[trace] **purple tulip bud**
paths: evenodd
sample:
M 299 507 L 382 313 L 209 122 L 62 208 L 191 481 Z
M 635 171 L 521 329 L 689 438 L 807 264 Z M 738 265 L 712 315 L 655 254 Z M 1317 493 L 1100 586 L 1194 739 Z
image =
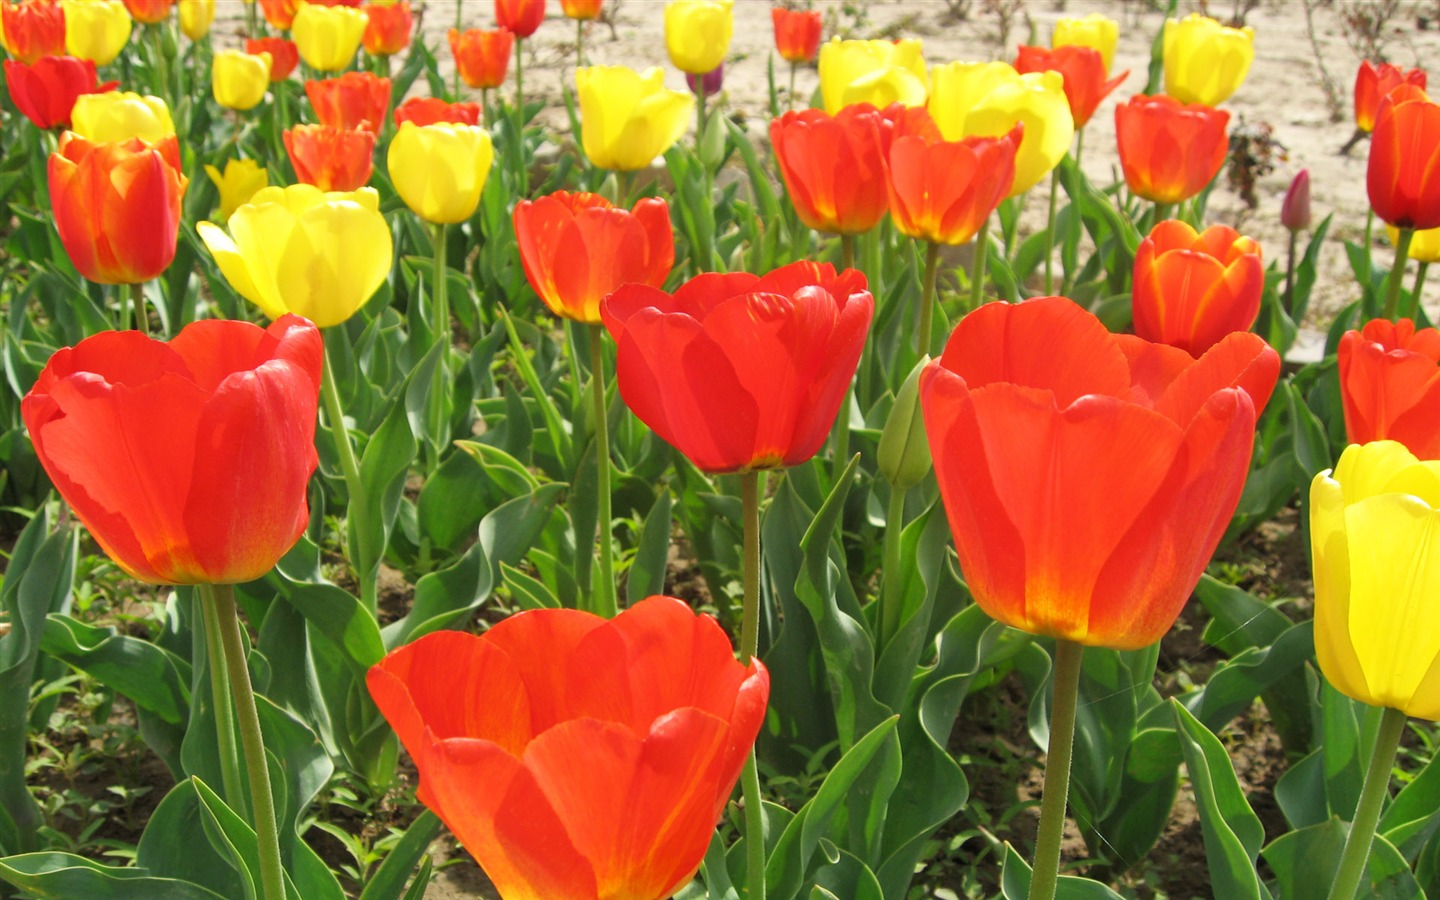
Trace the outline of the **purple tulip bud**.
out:
M 1310 196 L 1310 181 L 1308 169 L 1302 169 L 1295 177 L 1288 189 L 1282 203 L 1280 218 L 1282 225 L 1293 233 L 1307 230 L 1310 226 L 1312 218 Z
M 706 97 L 716 94 L 721 90 L 723 83 L 723 63 L 700 77 L 690 73 L 685 74 L 686 81 L 692 92 L 699 93 L 703 88 L 703 93 Z

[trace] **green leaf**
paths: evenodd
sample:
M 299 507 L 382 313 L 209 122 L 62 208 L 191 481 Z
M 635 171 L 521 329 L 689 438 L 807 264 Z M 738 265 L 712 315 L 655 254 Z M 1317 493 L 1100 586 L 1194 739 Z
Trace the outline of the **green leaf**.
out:
M 120 634 L 113 628 L 101 628 L 85 624 L 65 615 L 52 614 L 46 619 L 40 646 L 44 652 L 88 674 L 162 720 L 173 725 L 183 725 L 188 714 L 191 672 L 189 663 L 150 642 Z
M 196 839 L 204 827 L 200 801 L 192 780 L 186 778 L 175 785 L 151 814 L 137 847 L 136 863 L 139 868 L 156 876 L 200 885 L 222 897 L 235 897 L 244 895 L 243 879 L 230 861 L 213 848 L 210 842 Z
M 442 823 L 435 814 L 427 809 L 410 824 L 400 841 L 394 845 L 364 887 L 359 900 L 397 900 L 401 897 L 406 881 L 418 862 L 442 828 Z M 421 894 L 428 879 L 429 862 L 427 857 L 423 872 L 417 874 L 415 882 L 421 885 Z
M 632 604 L 649 596 L 663 592 L 669 554 L 672 520 L 671 512 L 673 503 L 669 490 L 662 489 L 643 523 L 638 546 L 628 572 L 626 591 L 627 602 Z
M 1264 849 L 1262 856 L 1275 874 L 1276 895 L 1286 898 L 1321 898 L 1327 896 L 1338 869 L 1348 829 L 1344 822 L 1333 817 L 1319 824 L 1283 835 Z M 1425 896 L 1404 858 L 1382 835 L 1376 835 L 1357 896 L 1372 900 L 1424 900 Z
M 1027 900 L 1032 876 L 1032 869 L 1007 841 L 1002 865 L 1001 884 L 1003 900 Z M 1058 880 L 1055 900 L 1124 900 L 1121 896 L 1100 882 L 1073 876 L 1061 875 Z
M 109 900 L 234 900 L 192 883 L 173 879 L 150 877 L 144 869 L 109 867 L 72 854 L 53 852 L 39 852 L 0 859 L 0 877 L 38 900 L 77 900 L 81 898 L 103 898 Z

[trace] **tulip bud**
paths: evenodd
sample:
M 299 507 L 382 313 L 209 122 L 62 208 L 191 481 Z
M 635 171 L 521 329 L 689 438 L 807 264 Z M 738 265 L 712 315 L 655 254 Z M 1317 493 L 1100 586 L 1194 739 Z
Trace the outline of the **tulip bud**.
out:
M 1302 169 L 1294 178 L 1286 193 L 1281 207 L 1280 218 L 1282 225 L 1293 234 L 1309 229 L 1312 219 L 1310 196 L 1310 181 L 1308 169 Z
M 686 72 L 685 77 L 687 85 L 692 92 L 708 97 L 719 93 L 723 85 L 724 75 L 723 63 L 714 69 L 701 75 Z
M 884 425 L 878 448 L 878 462 L 881 473 L 893 489 L 907 490 L 922 480 L 932 469 L 932 458 L 919 402 L 918 387 L 921 372 L 931 359 L 927 354 L 913 369 L 901 387 Z

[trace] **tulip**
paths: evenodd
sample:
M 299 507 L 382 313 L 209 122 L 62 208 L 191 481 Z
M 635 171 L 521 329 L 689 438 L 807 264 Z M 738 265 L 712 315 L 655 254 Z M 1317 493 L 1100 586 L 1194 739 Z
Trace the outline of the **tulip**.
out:
M 175 128 L 167 105 L 160 98 L 132 93 L 111 91 L 77 96 L 72 112 L 73 130 L 92 143 L 119 142 L 134 138 L 153 144 L 175 135 Z
M 292 74 L 299 64 L 298 50 L 293 42 L 283 38 L 270 37 L 266 38 L 246 39 L 245 52 L 252 55 L 267 53 L 272 57 L 269 75 L 271 83 L 285 80 Z
M 1232 28 L 1223 26 L 1216 20 L 1192 13 L 1182 20 L 1166 20 L 1163 35 L 1164 84 L 1166 94 L 1185 104 L 1217 105 L 1232 95 L 1244 81 L 1254 58 L 1254 31 L 1252 27 Z
M 462 33 L 452 28 L 448 32 L 448 38 L 457 69 L 463 81 L 472 88 L 487 89 L 498 87 L 504 83 L 515 36 L 507 30 L 486 31 L 471 29 Z
M 522 39 L 531 37 L 543 22 L 545 17 L 544 0 L 495 0 L 495 12 L 497 23 L 500 28 L 510 31 L 518 38 Z
M 348 72 L 339 76 L 321 80 L 306 80 L 305 91 L 320 123 L 342 130 L 365 130 L 378 135 L 388 112 L 391 94 L 391 79 L 367 72 Z
M 308 184 L 264 188 L 229 218 L 230 234 L 210 222 L 200 222 L 196 228 L 230 285 L 274 320 L 292 312 L 313 320 L 321 329 L 345 321 L 373 295 L 390 273 L 394 245 L 384 216 L 379 211 L 378 193 L 366 187 L 350 193 L 327 193 Z
M 1045 71 L 1059 71 L 1063 76 L 1063 88 L 1075 127 L 1083 128 L 1099 105 L 1129 74 L 1128 70 L 1107 81 L 1106 74 L 1108 70 L 1100 53 L 1092 48 L 1076 45 L 1065 45 L 1052 50 L 1033 46 L 1020 46 L 1014 68 L 1022 74 Z
M 49 191 L 57 230 L 70 259 L 82 276 L 92 281 L 107 284 L 136 284 L 155 278 L 168 267 L 175 255 L 183 194 L 188 183 L 180 168 L 178 143 L 172 134 L 155 146 L 139 139 L 95 143 L 73 132 L 65 132 L 48 163 Z
M 291 26 L 291 34 L 300 56 L 311 68 L 325 72 L 339 71 L 348 67 L 353 61 L 360 46 L 369 18 L 357 9 L 341 6 L 329 7 L 306 3 L 296 11 Z
M 1409 258 L 1425 264 L 1440 262 L 1440 227 L 1413 232 L 1408 254 Z M 1392 246 L 1398 245 L 1399 230 L 1392 226 L 1386 225 L 1387 236 Z
M 452 224 L 467 220 L 477 208 L 493 159 L 493 149 L 490 133 L 479 126 L 447 123 L 420 126 L 408 122 L 401 125 L 390 145 L 387 158 L 389 174 L 397 192 L 408 207 L 420 217 L 432 223 Z
M 1377 65 L 1367 60 L 1362 62 L 1357 72 L 1354 90 L 1354 115 L 1357 127 L 1366 134 L 1373 130 L 1380 103 L 1394 88 L 1402 84 L 1410 84 L 1424 91 L 1427 86 L 1427 72 L 1418 68 L 1406 69 L 1387 63 Z
M 372 56 L 389 56 L 399 53 L 410 45 L 413 17 L 408 0 L 400 0 L 400 2 L 385 4 L 371 2 L 362 7 L 369 20 L 362 41 L 366 53 Z
M 1233 333 L 1197 360 L 1172 347 L 1109 333 L 1096 317 L 1065 298 L 1047 297 L 1015 304 L 990 303 L 960 321 L 941 358 L 930 364 L 921 380 L 922 404 L 938 482 L 967 586 L 988 615 L 1022 630 L 1091 646 L 1134 649 L 1155 643 L 1175 621 L 1230 521 L 1247 476 L 1256 420 L 1279 375 L 1280 357 L 1253 333 Z
M 1049 71 L 1022 75 L 1005 63 L 954 63 L 936 68 L 931 96 L 927 107 L 947 142 L 973 136 L 998 137 L 1009 133 L 1018 122 L 1024 125 L 1022 142 L 1016 157 L 1014 179 L 1009 196 L 1023 194 L 1051 172 L 1064 157 L 1074 136 L 1074 125 L 1060 72 Z
M 562 11 L 565 16 L 573 20 L 584 21 L 594 20 L 600 18 L 603 0 L 561 0 Z
M 1098 13 L 1092 13 L 1083 18 L 1060 18 L 1055 23 L 1052 35 L 1052 47 L 1058 48 L 1065 46 L 1082 46 L 1097 50 L 1101 55 L 1106 76 L 1111 69 L 1118 41 L 1119 23 Z
M 893 122 L 889 115 L 898 115 L 899 107 L 883 113 L 866 103 L 846 107 L 833 117 L 822 110 L 810 109 L 788 112 L 773 120 L 770 127 L 771 142 L 786 190 L 803 224 L 813 229 L 834 234 L 851 235 L 864 233 L 877 225 L 888 210 L 889 201 L 884 174 Z
M 1397 441 L 1421 459 L 1440 459 L 1440 333 L 1433 328 L 1417 329 L 1411 320 L 1373 319 L 1360 330 L 1346 331 L 1338 347 L 1338 368 L 1347 439 L 1357 444 L 1379 441 Z
M 723 64 L 702 75 L 686 73 L 685 78 L 686 83 L 691 92 L 699 96 L 708 97 L 719 93 L 723 87 L 724 75 L 724 68 Z
M 1247 332 L 1258 316 L 1265 279 L 1260 244 L 1225 225 L 1214 225 L 1199 234 L 1185 222 L 1169 219 L 1158 224 L 1140 244 L 1135 257 L 1132 303 L 1135 335 L 1148 341 L 1174 346 L 1197 358 L 1232 332 Z
M 92 61 L 98 66 L 108 65 L 116 58 L 128 42 L 133 26 L 132 18 L 121 0 L 62 0 L 65 19 L 65 48 L 71 56 Z
M 280 31 L 288 31 L 292 28 L 294 19 L 302 0 L 258 0 L 263 15 L 270 27 Z
M 176 0 L 123 0 L 133 19 L 145 24 L 157 24 L 166 20 L 169 16 L 171 8 L 175 5 Z
M 1283 199 L 1280 214 L 1281 223 L 1292 235 L 1309 229 L 1312 219 L 1310 192 L 1310 180 L 1308 169 L 1302 169 L 1292 181 Z
M 17 60 L 28 65 L 45 56 L 60 56 L 66 54 L 66 28 L 64 8 L 50 0 L 24 0 L 18 3 L 6 2 L 0 3 L 0 39 L 6 51 Z
M 503 897 L 663 899 L 682 888 L 696 872 L 764 718 L 770 676 L 757 659 L 744 666 L 734 658 L 729 639 L 716 622 L 670 597 L 650 597 L 610 620 L 578 610 L 535 610 L 514 615 L 480 635 L 439 631 L 395 651 L 370 670 L 367 681 L 371 695 L 413 758 L 420 775 L 419 795 L 476 857 Z M 506 707 L 473 703 L 476 697 L 506 697 Z
M 1379 218 L 1398 228 L 1420 230 L 1440 227 L 1440 104 L 1433 103 L 1417 88 L 1403 86 L 1393 91 L 1382 101 L 1372 136 L 1367 173 L 1367 185 L 1370 204 Z
M 925 105 L 927 93 L 927 77 L 921 42 L 914 39 L 892 41 L 841 40 L 837 38 L 822 44 L 819 54 L 819 73 L 824 109 L 833 116 L 844 106 L 865 102 L 882 109 L 896 102 L 906 106 Z
M 674 241 L 667 202 L 658 198 L 641 199 L 631 211 L 616 207 L 598 194 L 559 191 L 534 201 L 520 200 L 512 215 L 520 257 L 529 283 L 553 313 L 561 317 L 592 324 L 601 322 L 600 302 L 624 284 L 635 283 L 661 289 L 674 264 Z
M 1228 149 L 1226 130 L 1230 114 L 1202 105 L 1183 105 L 1171 97 L 1138 95 L 1116 107 L 1116 130 L 1120 161 L 1128 187 L 1135 194 L 1156 203 L 1174 204 L 1195 196 L 1214 178 L 1224 163 Z
M 29 65 L 9 59 L 4 64 L 5 77 L 11 99 L 17 109 L 42 130 L 69 125 L 75 101 L 80 95 L 112 91 L 118 83 L 97 84 L 96 66 L 92 61 L 63 56 L 46 56 Z
M 283 132 L 283 142 L 299 182 L 315 186 L 324 191 L 354 191 L 368 183 L 373 171 L 373 156 L 376 140 L 376 134 L 363 130 L 349 131 L 323 125 L 298 125 Z
M 641 73 L 622 66 L 590 66 L 576 69 L 576 78 L 582 123 L 582 145 L 588 159 L 598 168 L 625 171 L 642 169 L 668 149 L 685 132 L 695 100 L 692 95 L 665 89 L 663 72 L 656 66 Z
M 221 50 L 215 54 L 212 69 L 212 89 L 216 102 L 224 107 L 242 111 L 252 109 L 263 100 L 270 83 L 271 58 L 268 53 L 254 55 L 236 50 Z
M 823 444 L 855 372 L 875 306 L 862 274 L 852 268 L 837 275 L 830 265 L 801 261 L 760 276 L 744 273 L 697 275 L 672 295 L 647 285 L 631 284 L 620 287 L 601 306 L 602 319 L 616 343 L 619 391 L 627 406 L 657 434 L 706 472 L 749 472 L 795 465 L 812 457 Z
M 217 218 L 226 222 L 238 208 L 251 200 L 258 191 L 269 185 L 268 171 L 252 159 L 232 159 L 227 161 L 223 174 L 213 165 L 205 165 L 205 171 L 220 193 L 220 208 Z
M 819 11 L 791 9 L 783 7 L 771 7 L 776 47 L 781 57 L 793 64 L 808 62 L 815 59 L 819 52 L 823 26 L 823 17 Z
M 307 487 L 317 463 L 314 435 L 322 356 L 321 334 L 310 323 L 292 315 L 264 329 L 246 322 L 213 320 L 191 323 L 168 344 L 131 331 L 101 333 L 53 355 L 20 408 L 41 463 L 67 503 L 104 551 L 133 579 L 158 584 L 239 583 L 263 577 L 302 535 L 308 522 Z
M 705 74 L 720 66 L 729 48 L 733 32 L 733 0 L 669 0 L 664 9 L 664 32 L 666 45 L 672 63 L 683 72 L 695 75 Z
M 971 241 L 990 214 L 1009 193 L 1017 171 L 1017 155 L 1023 129 L 1020 125 L 1002 137 L 969 137 L 947 142 L 924 109 L 908 110 L 890 145 L 886 168 L 889 204 L 896 229 L 907 235 L 933 243 L 957 245 Z
M 215 16 L 215 0 L 179 0 L 179 18 L 181 31 L 192 41 L 200 41 L 207 36 Z
M 395 109 L 394 118 L 397 127 L 407 121 L 422 126 L 448 122 L 467 125 L 479 125 L 481 118 L 481 110 L 479 104 L 467 102 L 448 103 L 437 98 L 429 97 L 411 97 Z

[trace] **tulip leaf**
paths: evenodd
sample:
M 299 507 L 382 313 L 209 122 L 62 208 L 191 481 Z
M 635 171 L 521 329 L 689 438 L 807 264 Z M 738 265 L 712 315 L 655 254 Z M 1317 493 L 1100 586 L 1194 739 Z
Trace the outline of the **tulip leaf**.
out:
M 1401 853 L 1407 860 L 1413 862 L 1427 842 L 1440 831 L 1440 783 L 1440 757 L 1433 757 L 1420 774 L 1402 789 L 1385 811 L 1379 823 L 1379 830 Z
M 1274 791 L 1275 799 L 1291 829 L 1304 828 L 1324 822 L 1329 816 L 1329 806 L 1326 800 L 1324 776 L 1324 749 L 1316 749 L 1291 765 L 1278 779 Z
M 1328 439 L 1324 425 L 1309 407 L 1291 380 L 1280 383 L 1286 399 L 1295 459 L 1302 473 L 1311 478 L 1333 465 Z
M 404 835 L 390 850 L 366 883 L 358 900 L 400 900 L 406 883 L 417 863 L 425 854 L 434 838 L 440 833 L 442 822 L 434 813 L 426 808 L 406 829 Z M 425 872 L 416 874 L 416 882 L 423 886 L 428 879 L 428 857 Z
M 39 900 L 75 900 L 79 898 L 103 898 L 113 900 L 227 900 L 227 895 L 219 894 L 193 883 L 170 878 L 151 877 L 144 868 L 106 866 L 72 854 L 56 852 L 38 852 L 0 859 L 0 878 Z
M 87 674 L 173 726 L 184 724 L 189 708 L 189 683 L 191 676 L 189 663 L 150 642 L 120 634 L 113 628 L 101 628 L 85 624 L 65 615 L 53 614 L 46 619 L 40 645 L 44 652 Z
M 811 892 L 812 897 L 824 897 L 836 900 L 884 900 L 885 894 L 873 871 L 859 858 L 850 852 L 837 848 L 834 859 L 816 873 L 816 883 Z
M 508 564 L 502 563 L 500 567 L 503 582 L 510 592 L 513 600 L 521 610 L 561 608 L 562 604 L 543 582 Z
M 662 489 L 646 516 L 642 526 L 638 545 L 627 575 L 626 590 L 626 601 L 632 604 L 649 596 L 662 593 L 664 588 L 670 545 L 673 500 L 668 489 Z
M 195 839 L 203 830 L 201 804 L 192 779 L 183 779 L 165 795 L 150 817 L 136 849 L 136 863 L 139 868 L 156 876 L 197 884 L 222 897 L 236 897 L 244 894 L 243 879 L 230 863 L 207 841 Z
M 1262 856 L 1275 875 L 1276 895 L 1285 898 L 1327 897 L 1338 869 L 1348 829 L 1346 823 L 1335 817 L 1324 822 L 1283 835 L 1264 848 Z M 1425 896 L 1404 858 L 1384 836 L 1376 834 L 1357 896 L 1373 900 L 1424 900 Z
M 334 585 L 319 583 L 300 583 L 278 572 L 269 577 L 281 596 L 340 651 L 356 676 L 362 678 L 367 670 L 384 656 L 385 646 L 374 618 L 352 594 Z
M 1313 621 L 1305 621 L 1289 627 L 1271 646 L 1246 650 L 1217 667 L 1203 687 L 1178 698 L 1188 711 L 1211 729 L 1219 729 L 1250 706 L 1255 698 L 1285 677 L 1300 673 L 1314 655 Z
M 525 345 L 521 342 L 514 319 L 501 308 L 499 314 L 509 336 L 511 359 L 530 393 L 531 398 L 540 408 L 546 431 L 556 452 L 563 471 L 574 472 L 573 447 L 569 434 L 553 401 L 542 386 Z
M 1274 643 L 1292 624 L 1284 614 L 1240 588 L 1219 581 L 1208 574 L 1203 574 L 1194 593 L 1211 617 L 1203 635 L 1204 641 L 1233 657 L 1246 649 L 1266 647 Z
M 1003 900 L 1027 900 L 1032 876 L 1032 869 L 1007 841 L 1002 865 L 1001 884 Z M 1058 880 L 1055 896 L 1056 900 L 1122 900 L 1121 896 L 1100 882 L 1074 876 L 1061 875 Z

